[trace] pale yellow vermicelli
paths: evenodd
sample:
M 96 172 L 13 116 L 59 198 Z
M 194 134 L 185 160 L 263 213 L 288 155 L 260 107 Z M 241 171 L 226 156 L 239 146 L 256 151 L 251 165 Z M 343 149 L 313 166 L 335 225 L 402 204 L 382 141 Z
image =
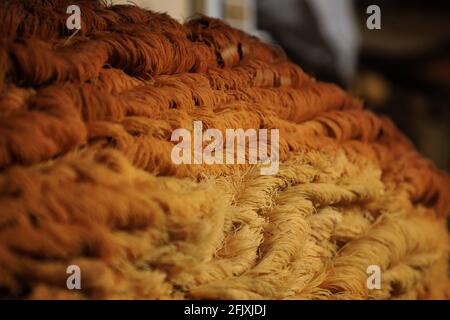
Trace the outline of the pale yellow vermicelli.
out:
M 448 240 L 445 225 L 421 205 L 413 205 L 406 194 L 390 190 L 380 179 L 381 171 L 366 161 L 352 164 L 342 152 L 330 154 L 313 151 L 300 154 L 282 165 L 277 176 L 260 176 L 257 170 L 251 170 L 240 175 L 211 179 L 199 182 L 167 177 L 156 177 L 134 168 L 118 151 L 106 150 L 96 154 L 86 153 L 69 155 L 50 164 L 27 169 L 16 168 L 0 180 L 2 195 L 0 209 L 2 221 L 0 265 L 7 269 L 2 273 L 1 282 L 18 289 L 23 278 L 35 284 L 31 297 L 59 297 L 72 294 L 64 291 L 67 264 L 77 264 L 83 268 L 83 296 L 94 298 L 195 298 L 265 299 L 306 298 L 318 299 L 341 298 L 374 298 L 431 297 L 442 298 L 445 293 Z M 368 265 L 379 265 L 383 270 L 382 290 L 368 290 L 366 284 Z M 14 194 L 19 189 L 20 197 Z

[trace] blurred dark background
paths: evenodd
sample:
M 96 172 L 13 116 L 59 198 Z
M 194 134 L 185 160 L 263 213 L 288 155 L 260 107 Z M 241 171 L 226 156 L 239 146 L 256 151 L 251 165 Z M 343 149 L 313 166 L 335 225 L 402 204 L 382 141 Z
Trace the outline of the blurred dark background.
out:
M 433 160 L 442 169 L 450 172 L 450 1 L 413 1 L 387 0 L 383 1 L 349 0 L 260 0 L 258 4 L 258 28 L 268 31 L 273 41 L 284 47 L 289 56 L 306 70 L 320 79 L 339 83 L 355 94 L 364 98 L 367 106 L 377 112 L 389 115 L 414 143 L 419 150 Z M 381 12 L 381 30 L 368 30 L 366 23 L 369 14 L 365 12 L 369 5 L 379 5 Z M 298 19 L 290 19 L 288 15 L 296 15 Z
M 359 58 L 359 72 L 351 87 L 357 93 L 366 99 L 368 106 L 392 117 L 400 128 L 412 139 L 418 149 L 432 159 L 440 168 L 450 171 L 450 11 L 450 1 L 439 0 L 425 1 L 390 1 L 377 1 L 382 9 L 382 29 L 375 32 L 363 27 L 363 16 L 360 15 L 361 47 Z M 357 1 L 357 12 L 362 13 L 367 5 L 374 1 Z

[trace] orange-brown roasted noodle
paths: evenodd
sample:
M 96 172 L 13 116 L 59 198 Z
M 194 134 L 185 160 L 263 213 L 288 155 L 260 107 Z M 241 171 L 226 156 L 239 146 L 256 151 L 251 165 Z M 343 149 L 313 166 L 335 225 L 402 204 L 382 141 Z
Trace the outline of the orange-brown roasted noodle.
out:
M 182 24 L 164 14 L 152 12 L 133 5 L 112 5 L 99 1 L 75 1 L 82 10 L 82 29 L 75 35 L 65 28 L 66 10 L 73 0 L 13 0 L 0 2 L 0 298 L 234 299 L 447 299 L 449 291 L 448 266 L 449 240 L 445 222 L 450 203 L 450 185 L 448 177 L 420 155 L 390 120 L 364 109 L 361 101 L 334 85 L 315 80 L 290 61 L 281 50 L 233 28 L 219 20 L 201 16 Z M 202 121 L 205 129 L 280 129 L 280 171 L 274 176 L 261 176 L 258 165 L 175 165 L 171 160 L 171 133 L 180 127 L 192 131 L 194 120 Z M 78 265 L 82 271 L 82 290 L 66 290 L 67 266 Z M 381 290 L 367 288 L 367 267 L 377 264 L 382 272 Z

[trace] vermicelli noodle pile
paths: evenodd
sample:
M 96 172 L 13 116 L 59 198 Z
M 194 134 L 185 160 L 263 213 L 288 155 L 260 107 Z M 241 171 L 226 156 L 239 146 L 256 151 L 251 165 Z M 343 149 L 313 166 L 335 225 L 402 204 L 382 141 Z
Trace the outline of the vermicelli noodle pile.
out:
M 130 5 L 108 5 L 99 1 L 77 1 L 82 13 L 81 28 L 74 36 L 66 27 L 66 8 L 74 2 L 63 0 L 0 1 L 0 297 L 40 299 L 82 298 L 95 299 L 438 299 L 449 297 L 448 263 L 449 244 L 446 220 L 450 202 L 448 177 L 420 155 L 390 120 L 364 109 L 363 103 L 335 85 L 315 80 L 287 58 L 281 50 L 233 28 L 219 20 L 202 16 L 181 24 L 169 16 Z M 204 129 L 279 129 L 280 168 L 276 175 L 261 175 L 258 164 L 175 164 L 170 157 L 176 143 L 170 137 L 178 127 L 193 131 L 193 121 L 202 121 Z M 69 265 L 80 266 L 82 290 L 67 290 L 66 283 Z M 381 268 L 381 289 L 367 288 L 369 265 Z

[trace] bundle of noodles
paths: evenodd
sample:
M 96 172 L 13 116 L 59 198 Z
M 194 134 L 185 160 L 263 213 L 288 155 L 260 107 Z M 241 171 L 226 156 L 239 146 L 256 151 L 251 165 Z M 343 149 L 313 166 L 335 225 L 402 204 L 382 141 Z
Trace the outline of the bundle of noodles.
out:
M 97 1 L 78 1 L 82 14 L 82 29 L 71 37 L 65 26 L 66 10 L 73 0 L 12 0 L 0 2 L 0 296 L 4 298 L 26 298 L 229 299 L 338 299 L 445 298 L 448 293 L 448 234 L 445 221 L 449 206 L 449 179 L 419 154 L 390 121 L 362 108 L 362 103 L 334 85 L 317 81 L 288 60 L 282 51 L 217 20 L 201 16 L 182 25 L 168 16 L 129 5 L 110 6 Z M 279 129 L 280 168 L 276 175 L 262 176 L 257 165 L 175 165 L 171 160 L 171 133 L 179 127 L 192 131 L 193 121 L 203 121 L 204 129 Z M 70 291 L 66 288 L 67 268 L 70 264 L 80 266 L 82 289 Z M 367 287 L 369 265 L 381 268 L 381 289 Z

